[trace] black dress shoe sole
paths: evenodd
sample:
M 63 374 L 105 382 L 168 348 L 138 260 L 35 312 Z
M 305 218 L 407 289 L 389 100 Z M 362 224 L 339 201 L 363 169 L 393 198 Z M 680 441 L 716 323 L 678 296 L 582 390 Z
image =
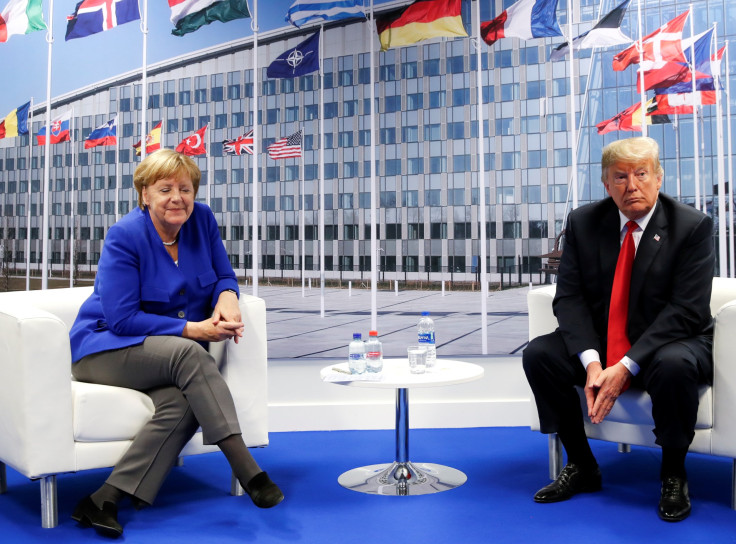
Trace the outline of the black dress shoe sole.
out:
M 560 496 L 544 497 L 540 497 L 534 496 L 534 502 L 546 504 L 550 503 L 561 502 L 568 500 L 577 495 L 583 493 L 592 493 L 597 492 L 602 490 L 602 484 L 597 486 L 592 486 L 577 490 L 573 493 L 568 494 Z
M 90 508 L 96 508 L 96 507 L 89 497 L 88 497 L 79 503 L 71 517 L 75 521 L 84 527 L 91 527 L 95 529 L 98 534 L 111 538 L 118 538 L 123 535 L 123 530 L 121 526 L 116 527 L 102 523 L 93 521 L 86 511 Z
M 681 521 L 685 519 L 690 515 L 691 511 L 691 507 L 688 507 L 686 510 L 677 515 L 668 515 L 662 512 L 660 508 L 658 511 L 658 515 L 661 520 L 669 522 L 677 522 Z

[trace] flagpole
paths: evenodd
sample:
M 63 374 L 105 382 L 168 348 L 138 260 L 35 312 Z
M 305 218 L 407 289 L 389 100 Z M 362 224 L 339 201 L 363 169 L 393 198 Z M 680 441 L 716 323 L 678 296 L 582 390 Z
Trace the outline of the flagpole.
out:
M 31 216 L 32 194 L 31 188 L 33 147 L 32 140 L 33 134 L 32 127 L 33 97 L 31 97 L 27 122 L 28 123 L 29 147 L 28 177 L 27 190 L 27 207 L 26 212 L 27 234 L 25 263 L 26 265 L 26 291 L 30 290 L 30 264 L 31 242 Z
M 640 69 L 638 70 L 640 85 L 640 108 L 642 120 L 641 121 L 641 128 L 642 136 L 646 136 L 647 132 L 646 115 L 647 111 L 646 100 L 646 93 L 645 89 L 643 63 L 644 59 L 643 42 L 642 22 L 641 11 L 641 0 L 637 0 L 638 25 L 639 41 L 638 39 L 639 59 Z
M 698 122 L 697 105 L 695 100 L 696 94 L 695 56 L 695 40 L 692 40 L 691 47 L 691 73 L 693 100 L 693 128 L 694 156 L 695 208 L 701 211 L 700 198 L 700 170 L 698 144 Z M 694 25 L 692 13 L 692 3 L 689 7 L 690 15 L 689 14 L 691 35 L 694 36 Z
M 302 131 L 302 137 L 300 143 L 300 175 L 301 197 L 300 224 L 301 254 L 301 273 L 302 295 L 303 299 L 305 296 L 305 215 L 305 178 L 304 171 L 305 167 L 304 162 L 304 136 L 303 129 L 300 125 L 300 131 Z
M 678 200 L 681 200 L 682 193 L 681 180 L 680 150 L 679 152 L 680 144 L 678 114 L 674 114 L 674 119 L 673 126 L 675 133 L 675 141 L 676 163 L 676 195 Z
M 148 0 L 143 0 L 143 11 L 141 21 L 142 43 L 142 89 L 141 122 L 141 131 L 142 135 L 141 146 L 141 161 L 145 160 L 147 143 L 146 141 L 147 131 L 146 125 L 147 119 L 147 45 L 148 23 Z
M 325 198 L 324 159 L 324 80 L 323 57 L 323 48 L 324 24 L 320 24 L 319 57 L 319 75 L 320 81 L 319 104 L 319 126 L 320 140 L 319 163 L 319 196 L 320 200 L 319 221 L 320 255 L 320 317 L 325 318 L 325 242 L 324 238 L 325 220 L 324 214 Z
M 50 195 L 49 189 L 50 175 L 50 147 L 51 125 L 51 84 L 52 62 L 53 28 L 53 16 L 54 0 L 50 0 L 49 5 L 49 17 L 48 28 L 46 39 L 48 46 L 48 54 L 46 96 L 46 125 L 44 150 L 45 154 L 44 161 L 44 174 L 42 226 L 41 241 L 41 263 L 42 267 L 41 284 L 42 291 L 48 288 L 48 253 L 47 248 L 49 240 L 48 233 L 49 215 L 50 205 L 49 201 Z
M 210 123 L 208 122 L 206 126 L 207 138 L 206 158 L 207 174 L 206 197 L 206 203 L 208 207 L 210 207 L 211 201 L 211 192 L 213 181 L 212 175 L 211 174 L 212 170 L 211 166 L 212 164 L 211 145 L 211 137 Z
M 71 219 L 70 250 L 70 271 L 69 278 L 70 282 L 69 286 L 70 288 L 74 286 L 74 244 L 75 236 L 74 227 L 75 215 L 74 211 L 75 199 L 75 183 L 76 179 L 75 174 L 76 142 L 74 138 L 74 110 L 72 107 L 72 115 L 70 121 L 70 143 L 72 150 L 71 180 L 72 178 L 71 198 L 70 215 Z M 117 193 L 117 185 L 118 181 L 116 178 L 116 195 Z
M 259 249 L 258 218 L 258 212 L 259 208 L 258 199 L 259 149 L 258 98 L 259 94 L 258 89 L 258 57 L 257 59 L 258 35 L 257 16 L 258 0 L 254 0 L 254 4 L 253 17 L 251 21 L 251 28 L 253 32 L 253 148 L 253 159 L 252 166 L 253 170 L 252 181 L 252 213 L 251 211 L 252 221 L 251 252 L 252 262 L 252 295 L 258 297 L 258 271 Z
M 728 266 L 726 223 L 725 188 L 723 157 L 724 156 L 723 137 L 723 117 L 721 107 L 721 101 L 720 92 L 716 88 L 716 107 L 717 147 L 717 170 L 718 176 L 717 180 L 718 194 L 718 224 L 719 234 L 718 238 L 719 256 L 719 273 L 720 277 L 728 277 Z M 709 57 L 709 62 L 712 63 L 713 53 L 714 49 L 717 57 L 717 26 L 714 22 Z M 693 56 L 693 64 L 695 64 L 695 59 Z M 715 83 L 715 73 L 714 76 L 714 85 Z
M 488 352 L 487 331 L 488 326 L 487 317 L 487 306 L 488 288 L 486 262 L 486 204 L 485 193 L 486 181 L 484 159 L 484 152 L 485 148 L 482 85 L 482 41 L 480 29 L 480 0 L 476 0 L 475 5 L 477 32 L 475 40 L 477 61 L 476 74 L 476 87 L 478 134 L 477 144 L 478 166 L 479 210 L 478 216 L 479 220 L 479 239 L 480 243 L 479 254 L 480 261 L 479 265 L 480 277 L 481 309 L 481 353 L 486 356 Z
M 574 51 L 573 48 L 573 17 L 572 4 L 571 0 L 567 0 L 568 24 L 569 71 L 570 89 L 570 111 L 571 118 L 569 135 L 571 148 L 571 155 L 572 169 L 571 173 L 572 185 L 572 209 L 576 209 L 578 205 L 577 161 L 576 124 L 575 91 Z
M 734 277 L 736 274 L 734 260 L 734 222 L 733 199 L 733 177 L 732 144 L 733 146 L 731 123 L 731 109 L 729 101 L 731 96 L 730 90 L 729 59 L 729 41 L 725 40 L 725 69 L 726 91 L 726 118 L 728 149 L 727 156 L 728 179 L 729 181 L 728 187 L 729 219 L 728 223 L 729 227 L 729 268 L 730 272 L 729 277 Z M 719 81 L 720 79 L 720 69 L 719 71 Z
M 370 89 L 369 93 L 370 101 L 370 184 L 371 190 L 370 194 L 371 202 L 370 218 L 371 234 L 370 252 L 371 274 L 371 330 L 377 330 L 377 290 L 379 278 L 378 273 L 378 236 L 377 227 L 378 205 L 376 165 L 376 139 L 375 130 L 376 126 L 375 107 L 375 41 L 373 37 L 374 21 L 374 4 L 371 0 L 368 34 L 369 40 L 369 64 L 370 74 L 369 81 Z
M 119 117 L 116 115 L 114 125 L 115 125 L 116 147 L 115 145 L 116 161 L 116 166 L 115 170 L 116 174 L 116 186 L 115 195 L 116 199 L 115 204 L 115 213 L 116 223 L 119 219 L 119 193 L 122 188 L 121 172 L 120 170 L 121 166 L 119 153 L 120 153 L 120 138 L 118 134 L 118 121 Z

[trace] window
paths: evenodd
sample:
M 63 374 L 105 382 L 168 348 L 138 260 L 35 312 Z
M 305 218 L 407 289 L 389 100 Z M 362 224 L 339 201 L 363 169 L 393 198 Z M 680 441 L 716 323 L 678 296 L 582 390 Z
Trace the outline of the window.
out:
M 430 239 L 447 239 L 447 223 L 430 223 Z
M 435 91 L 429 93 L 429 108 L 440 108 L 446 105 L 446 91 Z
M 401 159 L 388 159 L 384 161 L 385 163 L 385 175 L 388 176 L 401 175 Z
M 384 111 L 388 113 L 392 112 L 396 112 L 401 110 L 401 95 L 394 95 L 392 96 L 385 96 L 385 106 Z
M 390 128 L 386 128 L 380 129 L 379 138 L 379 144 L 396 144 L 396 129 L 392 127 Z
M 423 93 L 416 93 L 412 94 L 407 94 L 407 110 L 417 110 L 423 108 Z
M 402 63 L 401 67 L 402 77 L 404 79 L 410 78 L 414 78 L 418 77 L 418 64 L 415 60 L 414 62 L 408 62 Z
M 461 122 L 451 122 L 447 124 L 447 132 L 448 130 L 447 139 L 464 139 L 465 136 L 464 131 L 464 122 L 460 121 Z
M 402 225 L 399 223 L 387 223 L 385 227 L 386 229 L 385 238 L 392 240 L 398 240 L 402 239 Z
M 425 206 L 441 206 L 441 192 L 438 188 L 433 190 L 425 190 Z
M 424 239 L 424 223 L 409 223 L 407 226 L 407 235 L 408 239 L 420 239 L 420 240 Z
M 403 126 L 402 129 L 402 142 L 419 142 L 418 126 Z
M 529 238 L 540 239 L 548 237 L 547 221 L 529 221 Z
M 503 221 L 503 238 L 515 239 L 516 238 L 521 238 L 521 222 L 517 221 Z
M 452 89 L 452 106 L 462 106 L 470 104 L 470 88 L 462 88 L 458 89 Z

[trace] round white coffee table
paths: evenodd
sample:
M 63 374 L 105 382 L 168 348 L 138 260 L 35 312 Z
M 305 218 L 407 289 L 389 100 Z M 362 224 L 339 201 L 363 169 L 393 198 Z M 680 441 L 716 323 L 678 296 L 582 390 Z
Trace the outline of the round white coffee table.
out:
M 409 411 L 408 388 L 443 386 L 470 382 L 481 378 L 485 372 L 480 365 L 454 360 L 438 359 L 436 366 L 432 371 L 421 374 L 410 374 L 407 358 L 384 359 L 384 365 L 381 381 L 354 381 L 348 372 L 348 363 L 334 364 L 321 369 L 321 377 L 324 381 L 352 387 L 385 388 L 396 389 L 396 457 L 394 462 L 356 468 L 341 474 L 337 481 L 345 488 L 365 493 L 384 495 L 419 495 L 440 492 L 460 486 L 468 479 L 464 473 L 451 467 L 429 463 L 414 463 L 409 460 Z M 344 373 L 345 380 L 340 380 Z

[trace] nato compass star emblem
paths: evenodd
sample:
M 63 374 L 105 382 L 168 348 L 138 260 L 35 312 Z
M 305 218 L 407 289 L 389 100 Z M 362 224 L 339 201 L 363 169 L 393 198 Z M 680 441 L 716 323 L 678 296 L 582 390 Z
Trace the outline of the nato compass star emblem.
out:
M 304 54 L 299 50 L 295 48 L 288 56 L 286 60 L 288 64 L 292 69 L 296 69 L 304 60 Z

